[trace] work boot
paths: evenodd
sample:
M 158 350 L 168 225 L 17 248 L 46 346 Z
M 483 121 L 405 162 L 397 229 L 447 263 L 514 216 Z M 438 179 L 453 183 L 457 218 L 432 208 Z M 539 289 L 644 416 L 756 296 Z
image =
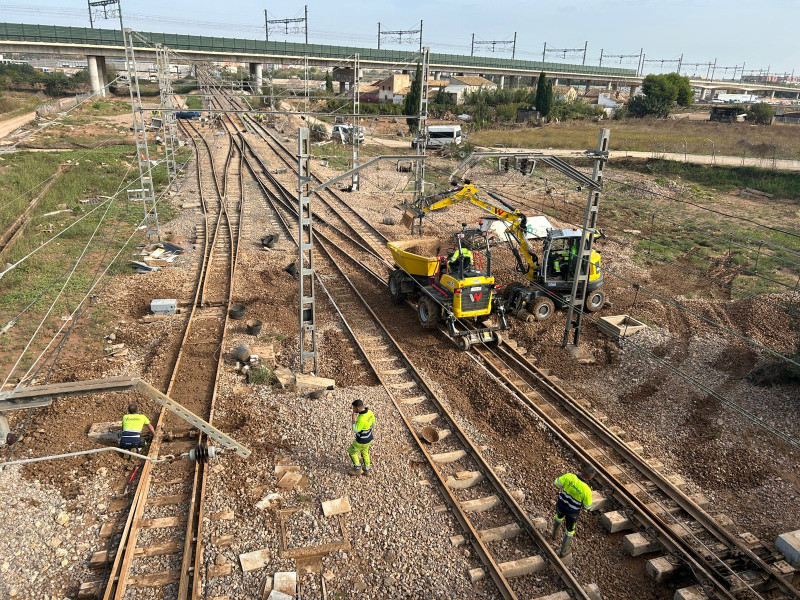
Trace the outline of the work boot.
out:
M 556 540 L 557 538 L 558 532 L 560 528 L 562 522 L 557 520 L 554 520 L 553 524 L 552 535 L 551 533 L 552 540 Z
M 361 475 L 362 473 L 362 469 L 361 465 L 355 465 L 349 470 L 348 475 L 353 476 Z
M 562 541 L 561 547 L 559 553 L 562 558 L 568 554 L 569 554 L 570 548 L 574 535 L 569 533 L 565 531 Z
M 363 472 L 364 476 L 371 476 L 372 474 L 372 468 L 370 467 L 364 467 Z

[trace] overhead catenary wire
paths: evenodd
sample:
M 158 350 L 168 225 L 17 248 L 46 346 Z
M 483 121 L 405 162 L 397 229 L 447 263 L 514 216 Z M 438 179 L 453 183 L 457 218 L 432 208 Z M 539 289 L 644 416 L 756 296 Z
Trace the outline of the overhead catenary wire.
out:
M 762 419 L 743 408 L 733 401 L 723 396 L 676 367 L 669 365 L 670 371 L 695 387 L 714 398 L 724 405 L 729 407 L 755 425 L 778 437 L 783 441 L 795 447 L 800 449 L 800 441 L 790 435 L 778 430 Z M 498 259 L 493 259 L 493 264 L 499 264 L 515 275 L 519 273 L 515 266 Z M 630 344 L 635 348 L 646 354 L 658 362 L 665 362 L 645 347 L 634 344 Z M 581 311 L 584 316 L 597 325 L 598 321 L 596 317 L 576 306 L 575 310 Z M 431 219 L 431 223 L 441 230 L 446 231 L 445 227 Z M 546 289 L 530 281 L 533 286 L 546 291 Z M 426 216 L 431 217 L 435 213 L 430 213 Z M 630 343 L 629 338 L 625 343 Z M 602 272 L 606 272 L 605 267 Z

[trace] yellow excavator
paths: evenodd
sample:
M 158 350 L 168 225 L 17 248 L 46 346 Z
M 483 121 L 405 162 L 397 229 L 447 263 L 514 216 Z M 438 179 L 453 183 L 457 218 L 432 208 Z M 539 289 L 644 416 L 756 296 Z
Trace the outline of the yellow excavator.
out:
M 543 239 L 541 262 L 529 245 L 530 230 L 526 216 L 500 196 L 491 192 L 483 192 L 473 184 L 468 182 L 446 192 L 421 198 L 405 212 L 402 223 L 413 228 L 414 219 L 418 218 L 421 222 L 426 213 L 438 210 L 463 202 L 468 202 L 492 214 L 507 225 L 504 233 L 516 260 L 516 269 L 529 281 L 529 285 L 519 285 L 512 287 L 504 305 L 505 311 L 526 321 L 530 316 L 537 321 L 544 321 L 551 317 L 555 310 L 568 305 L 576 272 L 582 231 L 576 228 L 548 229 Z M 605 298 L 602 289 L 601 253 L 592 250 L 588 264 L 589 274 L 584 306 L 588 312 L 596 312 L 604 306 Z

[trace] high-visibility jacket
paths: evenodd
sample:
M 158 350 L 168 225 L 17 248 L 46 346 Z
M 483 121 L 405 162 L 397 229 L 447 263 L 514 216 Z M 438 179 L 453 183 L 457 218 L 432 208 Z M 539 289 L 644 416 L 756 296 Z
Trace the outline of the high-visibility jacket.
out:
M 355 435 L 355 441 L 361 444 L 365 444 L 373 441 L 373 430 L 375 422 L 375 417 L 371 410 L 366 408 L 360 412 L 353 427 L 353 431 Z
M 473 255 L 469 249 L 465 248 L 459 248 L 454 251 L 449 260 L 450 263 L 453 263 L 462 257 L 467 259 L 471 264 Z
M 149 419 L 144 414 L 127 414 L 122 417 L 122 429 L 121 442 L 129 444 L 137 444 L 139 441 L 142 428 L 150 423 Z
M 588 484 L 577 475 L 570 473 L 566 473 L 555 480 L 554 484 L 562 490 L 559 496 L 560 500 L 575 512 L 579 512 L 582 508 L 589 509 L 592 503 L 592 494 L 591 489 Z

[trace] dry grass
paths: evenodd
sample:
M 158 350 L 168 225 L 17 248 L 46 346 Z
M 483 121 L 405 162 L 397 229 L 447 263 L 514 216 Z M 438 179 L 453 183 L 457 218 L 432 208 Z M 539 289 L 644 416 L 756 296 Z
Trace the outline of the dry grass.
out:
M 579 120 L 547 125 L 543 127 L 533 127 L 483 130 L 472 134 L 469 138 L 476 144 L 489 146 L 500 144 L 508 147 L 585 149 L 595 147 L 600 128 L 611 127 L 611 149 L 618 150 L 669 152 L 687 152 L 693 154 L 712 154 L 712 139 L 718 155 L 746 156 L 800 159 L 800 126 L 792 124 L 775 124 L 771 126 L 758 126 L 745 123 L 721 123 L 691 120 L 628 119 L 623 121 L 607 121 Z

